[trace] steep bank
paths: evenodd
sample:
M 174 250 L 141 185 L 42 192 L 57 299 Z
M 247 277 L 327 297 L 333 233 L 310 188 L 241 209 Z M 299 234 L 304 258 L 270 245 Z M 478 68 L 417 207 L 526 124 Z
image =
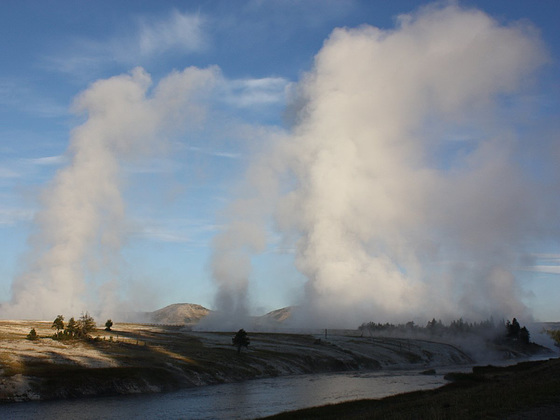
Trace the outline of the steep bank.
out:
M 290 334 L 250 333 L 251 345 L 239 354 L 231 344 L 232 333 L 190 332 L 179 327 L 133 324 L 117 325 L 112 333 L 101 330 L 94 332 L 97 340 L 60 342 L 51 339 L 51 322 L 0 321 L 0 401 L 4 402 L 167 391 L 173 389 L 284 375 L 339 371 L 394 368 L 410 369 L 472 363 L 471 358 L 454 346 L 427 341 L 390 338 L 366 338 L 344 335 L 329 335 L 328 339 L 314 334 Z M 31 328 L 35 328 L 40 338 L 33 342 L 25 338 Z

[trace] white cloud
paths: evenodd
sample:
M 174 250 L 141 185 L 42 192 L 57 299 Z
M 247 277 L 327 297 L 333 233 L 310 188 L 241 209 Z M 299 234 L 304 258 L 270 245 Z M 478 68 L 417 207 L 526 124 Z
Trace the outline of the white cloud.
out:
M 314 59 L 314 68 L 298 83 L 296 100 L 298 117 L 290 135 L 278 139 L 249 172 L 249 197 L 242 196 L 230 210 L 231 226 L 216 242 L 212 264 L 219 303 L 224 296 L 224 311 L 246 301 L 251 254 L 262 252 L 260 240 L 267 220 L 263 216 L 274 203 L 275 224 L 296 247 L 295 266 L 308 280 L 305 287 L 308 325 L 316 319 L 320 325 L 355 325 L 365 319 L 408 319 L 412 316 L 483 316 L 526 312 L 519 286 L 509 269 L 529 238 L 540 238 L 545 226 L 531 203 L 538 202 L 545 213 L 557 214 L 558 198 L 547 199 L 548 189 L 533 183 L 532 175 L 517 163 L 519 139 L 515 136 L 516 121 L 503 121 L 500 97 L 512 102 L 527 88 L 526 81 L 548 57 L 533 29 L 521 25 L 503 26 L 480 11 L 464 9 L 452 3 L 423 8 L 399 22 L 395 31 L 369 27 L 335 29 Z M 443 134 L 459 130 L 461 134 L 479 133 L 466 150 L 447 158 L 449 168 L 441 168 L 433 157 L 458 147 Z M 433 265 L 448 260 L 462 261 L 452 266 Z M 260 92 L 260 85 L 246 85 L 248 92 Z M 443 128 L 434 137 L 434 120 Z
M 30 262 L 12 284 L 12 302 L 2 308 L 3 313 L 18 314 L 9 316 L 49 317 L 56 311 L 66 310 L 71 312 L 88 304 L 104 310 L 113 303 L 104 297 L 97 303 L 88 301 L 93 293 L 84 294 L 90 276 L 113 276 L 120 264 L 120 255 L 128 228 L 123 190 L 122 163 L 148 156 L 161 149 L 160 142 L 191 120 L 199 120 L 204 113 L 204 105 L 197 100 L 213 87 L 217 72 L 212 68 L 203 70 L 191 67 L 179 72 L 173 72 L 154 86 L 152 94 L 146 95 L 151 86 L 151 76 L 141 68 L 136 68 L 129 73 L 98 81 L 75 98 L 74 111 L 88 116 L 83 124 L 73 129 L 68 150 L 69 164 L 57 172 L 40 196 L 40 208 L 36 215 L 36 228 L 26 261 Z

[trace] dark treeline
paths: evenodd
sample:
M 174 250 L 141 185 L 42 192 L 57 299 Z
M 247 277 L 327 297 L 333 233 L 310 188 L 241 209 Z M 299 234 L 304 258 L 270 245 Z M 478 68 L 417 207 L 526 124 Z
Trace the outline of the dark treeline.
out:
M 358 328 L 364 336 L 364 334 L 417 335 L 425 335 L 434 337 L 476 335 L 487 339 L 511 341 L 526 343 L 530 343 L 530 335 L 528 330 L 525 326 L 521 327 L 517 319 L 496 322 L 491 318 L 487 320 L 479 322 L 466 322 L 462 318 L 455 320 L 448 324 L 434 318 L 424 326 L 416 324 L 412 321 L 402 324 L 395 325 L 388 323 L 383 324 L 372 322 L 364 323 Z

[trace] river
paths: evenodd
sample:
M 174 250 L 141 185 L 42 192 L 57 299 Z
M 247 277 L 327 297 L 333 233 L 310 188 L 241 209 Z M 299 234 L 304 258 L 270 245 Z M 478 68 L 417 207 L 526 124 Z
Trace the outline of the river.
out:
M 354 372 L 293 376 L 253 380 L 244 382 L 186 389 L 169 393 L 136 395 L 56 401 L 15 403 L 0 405 L 0 419 L 40 419 L 45 420 L 84 419 L 251 419 L 279 413 L 284 411 L 365 398 L 379 398 L 409 391 L 435 388 L 446 383 L 442 375 L 422 375 L 417 371 L 383 371 L 371 372 Z

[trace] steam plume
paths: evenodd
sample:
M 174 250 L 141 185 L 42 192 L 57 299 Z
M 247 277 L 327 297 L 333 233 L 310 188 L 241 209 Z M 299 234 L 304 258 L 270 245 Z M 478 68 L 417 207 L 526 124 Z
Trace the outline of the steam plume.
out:
M 386 31 L 369 26 L 334 30 L 316 57 L 314 67 L 299 84 L 294 102 L 296 118 L 290 135 L 278 142 L 258 168 L 275 168 L 277 182 L 292 177 L 283 187 L 274 220 L 285 237 L 297 236 L 295 263 L 306 278 L 305 294 L 308 313 L 301 314 L 307 324 L 356 326 L 365 319 L 404 320 L 419 316 L 463 316 L 476 318 L 527 313 L 513 270 L 531 240 L 541 238 L 546 228 L 545 214 L 557 214 L 558 200 L 547 193 L 548 184 L 531 169 L 547 160 L 546 153 L 533 152 L 531 159 L 524 155 L 529 139 L 519 137 L 515 129 L 515 108 L 511 106 L 526 89 L 529 78 L 548 59 L 535 31 L 527 25 L 502 26 L 482 12 L 453 6 L 428 6 L 413 14 L 400 16 L 396 29 Z M 245 282 L 238 289 L 243 294 L 247 287 Z M 241 277 L 245 279 L 247 269 L 244 265 Z
M 166 136 L 170 135 L 186 121 L 195 121 L 202 116 L 203 109 L 192 100 L 211 85 L 217 74 L 215 69 L 203 70 L 192 68 L 166 76 L 150 93 L 151 78 L 142 68 L 136 68 L 129 74 L 98 81 L 77 97 L 74 106 L 76 111 L 87 115 L 87 120 L 73 131 L 68 152 L 70 163 L 58 172 L 41 196 L 42 207 L 36 215 L 36 232 L 30 240 L 27 270 L 15 280 L 12 286 L 12 301 L 1 308 L 2 315 L 24 318 L 50 318 L 60 313 L 76 315 L 85 310 L 92 312 L 106 310 L 106 305 L 115 300 L 114 296 L 96 296 L 104 290 L 112 290 L 111 282 L 117 277 L 120 252 L 126 232 L 125 204 L 122 197 L 123 179 L 121 168 L 123 162 L 162 150 Z M 100 287 L 99 280 L 108 282 Z

